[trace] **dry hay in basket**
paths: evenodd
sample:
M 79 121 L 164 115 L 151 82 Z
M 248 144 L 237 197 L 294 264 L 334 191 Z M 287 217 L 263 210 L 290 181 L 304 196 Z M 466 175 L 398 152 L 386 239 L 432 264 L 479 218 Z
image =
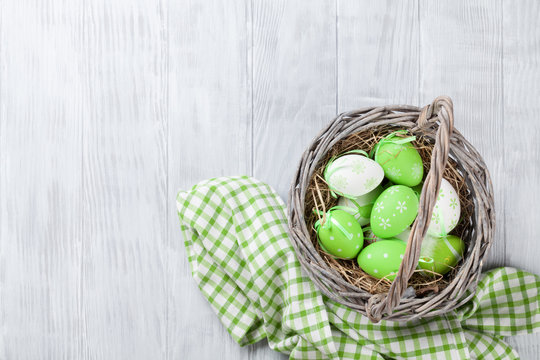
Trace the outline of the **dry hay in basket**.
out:
M 386 279 L 377 279 L 367 274 L 358 266 L 356 259 L 350 260 L 336 259 L 322 250 L 318 243 L 314 225 L 321 215 L 316 215 L 313 209 L 317 209 L 324 212 L 337 204 L 337 199 L 332 196 L 323 175 L 324 169 L 329 159 L 333 156 L 355 149 L 363 150 L 369 153 L 370 151 L 380 139 L 398 129 L 388 125 L 355 133 L 338 142 L 322 159 L 316 171 L 312 176 L 306 195 L 304 213 L 307 224 L 310 230 L 310 237 L 313 244 L 326 263 L 340 274 L 345 281 L 372 294 L 388 292 L 391 282 Z M 461 209 L 461 215 L 459 223 L 451 233 L 462 238 L 468 247 L 469 232 L 474 206 L 470 192 L 463 177 L 459 166 L 450 156 L 444 172 L 444 178 L 449 181 L 459 194 Z M 416 271 L 409 281 L 409 285 L 414 287 L 417 296 L 422 296 L 423 294 L 440 291 L 446 287 L 455 275 L 459 265 L 444 276 L 436 274 L 432 277 L 428 277 Z M 422 158 L 424 167 L 424 175 L 428 173 L 433 145 L 433 140 L 415 133 L 416 139 L 413 143 Z

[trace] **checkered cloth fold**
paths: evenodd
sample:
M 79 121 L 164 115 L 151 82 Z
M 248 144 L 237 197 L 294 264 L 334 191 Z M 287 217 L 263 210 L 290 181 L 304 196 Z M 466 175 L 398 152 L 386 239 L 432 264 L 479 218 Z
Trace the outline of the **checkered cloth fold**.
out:
M 519 355 L 503 340 L 504 336 L 536 332 L 540 329 L 540 277 L 509 267 L 500 268 L 487 272 L 480 281 L 476 295 L 461 308 L 442 317 L 402 322 L 383 321 L 374 325 L 365 317 L 325 297 L 303 271 L 296 257 L 288 236 L 285 204 L 271 187 L 252 178 L 243 176 L 215 178 L 200 183 L 187 192 L 180 192 L 177 197 L 178 212 L 193 276 L 199 287 L 235 341 L 243 346 L 267 338 L 270 348 L 289 355 L 291 359 L 386 359 L 390 358 L 451 359 L 516 359 Z

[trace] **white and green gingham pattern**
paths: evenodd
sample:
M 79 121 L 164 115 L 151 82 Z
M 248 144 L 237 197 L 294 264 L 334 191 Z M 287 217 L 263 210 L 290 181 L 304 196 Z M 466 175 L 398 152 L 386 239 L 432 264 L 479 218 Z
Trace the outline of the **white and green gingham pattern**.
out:
M 388 321 L 373 324 L 365 317 L 323 296 L 302 270 L 288 237 L 285 205 L 276 193 L 267 185 L 250 177 L 223 177 L 203 181 L 187 192 L 180 192 L 177 197 L 178 212 L 193 276 L 199 287 L 233 338 L 241 345 L 252 344 L 266 337 L 271 348 L 290 355 L 290 359 L 373 359 L 402 358 L 435 359 L 516 359 L 519 355 L 503 340 L 504 336 L 535 332 L 540 329 L 540 277 L 508 267 L 493 270 L 485 274 L 473 299 L 460 309 L 441 317 L 404 323 Z

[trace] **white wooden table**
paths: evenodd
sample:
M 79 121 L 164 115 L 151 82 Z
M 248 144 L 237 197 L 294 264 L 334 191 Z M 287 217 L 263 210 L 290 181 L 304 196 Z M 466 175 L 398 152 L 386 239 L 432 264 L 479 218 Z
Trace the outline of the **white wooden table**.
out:
M 540 3 L 536 0 L 516 2 L 508 0 L 389 1 L 183 0 L 1 0 L 0 13 L 0 359 L 281 359 L 263 344 L 242 349 L 232 341 L 192 282 L 175 211 L 175 192 L 202 179 L 222 175 L 249 174 L 269 183 L 284 197 L 302 151 L 315 134 L 339 112 L 366 105 L 399 103 L 425 105 L 440 93 L 452 96 L 455 105 L 457 126 L 483 154 L 491 171 L 496 191 L 498 230 L 488 266 L 511 265 L 540 274 L 540 207 Z M 540 359 L 540 335 L 508 339 L 526 359 Z

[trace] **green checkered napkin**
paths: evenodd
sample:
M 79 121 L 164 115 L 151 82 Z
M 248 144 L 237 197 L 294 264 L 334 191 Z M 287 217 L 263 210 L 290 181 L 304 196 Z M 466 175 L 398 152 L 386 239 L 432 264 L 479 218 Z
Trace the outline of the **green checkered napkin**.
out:
M 243 346 L 267 338 L 271 349 L 290 355 L 291 359 L 376 359 L 399 358 L 441 359 L 517 359 L 517 353 L 502 340 L 504 336 L 534 332 L 540 330 L 540 278 L 529 273 L 506 267 L 490 271 L 481 280 L 475 297 L 463 307 L 442 317 L 416 320 L 404 323 L 388 321 L 373 324 L 365 317 L 325 297 L 303 272 L 288 237 L 285 204 L 269 186 L 249 177 L 222 177 L 201 182 L 189 191 L 179 193 L 177 199 L 178 211 L 192 273 L 200 289 L 236 342 Z

